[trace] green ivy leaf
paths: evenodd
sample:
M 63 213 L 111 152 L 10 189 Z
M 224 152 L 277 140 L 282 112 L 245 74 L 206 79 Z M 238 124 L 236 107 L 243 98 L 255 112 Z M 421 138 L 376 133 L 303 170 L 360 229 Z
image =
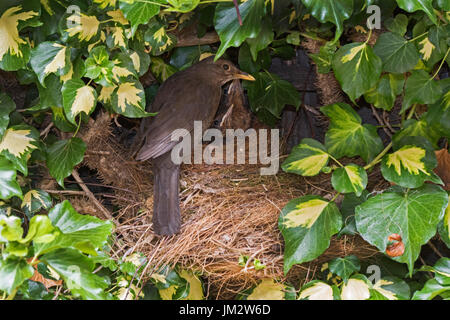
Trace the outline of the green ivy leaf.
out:
M 173 11 L 177 12 L 186 13 L 192 11 L 197 7 L 200 2 L 200 0 L 167 0 L 168 3 L 174 7 L 172 8 L 167 9 L 167 11 Z
M 392 18 L 388 19 L 385 23 L 386 28 L 390 31 L 397 34 L 402 37 L 405 35 L 409 21 L 407 16 L 403 14 L 399 14 Z
M 164 62 L 164 60 L 158 57 L 153 57 L 150 66 L 152 72 L 159 81 L 159 82 L 163 82 L 166 80 L 178 70 L 173 66 Z
M 329 202 L 318 196 L 305 196 L 290 201 L 282 210 L 279 219 L 278 226 L 282 234 L 285 241 L 284 264 L 284 270 L 285 274 L 289 271 L 294 264 L 298 264 L 310 261 L 316 258 L 321 254 L 329 247 L 331 236 L 337 233 L 340 229 L 342 225 L 342 221 L 340 212 L 334 202 Z
M 253 61 L 257 61 L 258 52 L 268 47 L 271 42 L 273 41 L 274 37 L 274 33 L 272 27 L 272 20 L 266 17 L 262 22 L 261 30 L 256 37 L 251 37 L 246 40 L 249 46 Z
M 30 220 L 29 229 L 27 235 L 24 239 L 20 239 L 19 242 L 23 244 L 29 243 L 31 240 L 35 243 L 47 243 L 53 241 L 57 235 L 56 229 L 52 226 L 52 223 L 48 216 L 44 215 L 36 215 Z
M 1 92 L 0 95 L 0 139 L 2 139 L 3 135 L 4 135 L 9 123 L 10 118 L 9 114 L 16 109 L 16 106 L 14 101 L 5 93 Z
M 434 24 L 437 24 L 437 18 L 432 4 L 433 0 L 397 0 L 397 2 L 400 8 L 408 12 L 414 12 L 420 10 L 426 13 L 430 19 Z
M 437 162 L 433 147 L 427 140 L 421 137 L 406 137 L 394 144 L 394 152 L 390 153 L 383 157 L 381 165 L 381 171 L 384 178 L 389 181 L 406 188 L 415 188 L 419 187 L 426 181 L 430 181 L 443 184 L 439 177 L 433 173 L 433 169 L 437 166 Z
M 367 162 L 373 160 L 375 156 L 379 154 L 383 148 L 383 144 L 377 133 L 377 129 L 372 125 L 361 123 L 361 119 L 354 109 L 347 104 L 343 103 L 329 105 L 321 108 L 321 111 L 330 118 L 330 125 L 325 137 L 325 145 L 329 153 L 336 158 L 340 158 L 345 156 L 352 157 L 359 155 Z
M 314 17 L 322 23 L 332 22 L 338 28 L 336 29 L 335 42 L 339 39 L 343 31 L 343 22 L 348 19 L 349 19 L 353 12 L 353 0 L 302 0 L 303 3 L 311 13 Z
M 403 91 L 404 82 L 405 82 L 403 74 L 394 74 L 390 73 L 382 76 L 379 81 L 377 85 L 369 91 L 364 94 L 364 97 L 367 102 L 373 104 L 375 107 L 389 111 L 393 108 L 396 97 Z
M 204 46 L 199 46 L 179 47 L 174 49 L 170 59 L 170 65 L 174 66 L 180 71 L 185 69 L 189 67 L 195 63 L 199 61 L 201 54 L 207 52 L 211 52 L 211 47 L 206 45 Z
M 57 42 L 46 41 L 41 43 L 31 51 L 31 58 L 30 63 L 33 70 L 36 74 L 42 86 L 46 87 L 44 81 L 47 75 L 54 73 L 60 76 L 66 75 L 71 70 L 72 66 L 70 58 L 70 48 Z
M 353 164 L 349 164 L 344 167 L 336 169 L 333 173 L 331 181 L 334 189 L 341 193 L 354 193 L 358 196 L 360 196 L 367 186 L 368 178 L 366 171 L 361 167 L 357 165 Z
M 363 238 L 384 253 L 389 242 L 388 237 L 393 234 L 399 234 L 405 247 L 403 255 L 391 259 L 400 262 L 407 263 L 410 275 L 412 275 L 415 260 L 419 257 L 421 246 L 429 241 L 436 233 L 437 225 L 444 215 L 444 211 L 448 203 L 448 194 L 436 185 L 426 184 L 420 188 L 412 190 L 398 187 L 391 188 L 383 193 L 370 198 L 364 203 L 356 208 L 356 222 L 357 228 Z
M 328 164 L 329 156 L 325 147 L 319 142 L 313 139 L 306 138 L 301 141 L 301 143 L 293 148 L 289 156 L 282 164 L 282 169 L 287 172 L 298 174 L 304 176 L 314 176 L 320 173 L 323 168 Z
M 450 204 L 447 207 L 443 220 L 440 223 L 438 227 L 438 231 L 440 236 L 442 240 L 447 246 L 449 249 L 450 247 Z M 449 203 L 450 203 L 450 195 L 449 197 Z
M 32 277 L 34 270 L 32 266 L 28 264 L 25 260 L 15 257 L 10 257 L 6 259 L 0 259 L 0 290 L 4 291 L 9 294 L 10 294 L 19 286 L 26 280 Z
M 261 31 L 262 27 L 261 23 L 264 13 L 264 0 L 249 0 L 239 5 L 240 14 L 243 22 L 242 26 L 239 25 L 235 8 L 232 3 L 219 3 L 216 8 L 214 18 L 214 25 L 220 39 L 221 43 L 215 57 L 215 60 L 219 59 L 225 52 L 228 47 L 238 47 L 248 38 L 256 38 Z
M 126 18 L 130 21 L 132 26 L 135 31 L 139 25 L 148 23 L 149 20 L 160 12 L 160 7 L 157 3 L 164 3 L 160 0 L 155 0 L 151 2 L 140 1 L 136 0 L 119 0 L 119 7 L 123 12 Z
M 359 42 L 346 45 L 340 48 L 336 53 L 333 59 L 332 66 L 336 77 L 343 89 L 353 102 L 376 85 L 380 77 L 382 69 L 382 61 L 376 54 L 375 56 L 373 49 L 366 43 L 357 43 Z
M 256 81 L 244 83 L 244 87 L 248 90 L 248 97 L 250 106 L 253 112 L 254 112 L 258 115 L 262 111 L 268 111 L 274 117 L 279 119 L 283 110 L 286 105 L 292 105 L 296 108 L 300 107 L 301 99 L 300 94 L 290 82 L 280 79 L 277 75 L 266 72 L 260 72 L 254 76 Z
M 446 0 L 437 0 L 437 2 L 440 8 L 445 11 L 450 11 L 450 3 Z
M 418 271 L 424 271 L 433 272 L 435 275 L 435 279 L 439 284 L 447 286 L 450 286 L 450 258 L 444 257 L 442 257 L 437 261 L 433 267 L 428 266 L 424 266 Z
M 402 106 L 401 113 L 405 112 L 411 105 L 416 103 L 421 104 L 432 104 L 436 102 L 441 98 L 442 94 L 442 88 L 438 81 L 435 81 L 426 71 L 422 70 L 417 70 L 412 71 L 411 75 L 407 80 L 405 86 L 405 95 Z
M 418 50 L 414 43 L 406 40 L 401 36 L 395 33 L 386 32 L 380 35 L 373 49 L 376 55 L 380 57 L 383 63 L 383 71 L 395 73 L 404 73 L 413 69 L 419 61 L 420 57 Z
M 340 237 L 345 234 L 348 235 L 353 235 L 357 233 L 356 225 L 355 220 L 355 207 L 363 203 L 367 200 L 369 193 L 367 190 L 364 190 L 361 195 L 362 196 L 357 197 L 354 193 L 349 193 L 344 195 L 344 199 L 342 201 L 340 210 L 342 214 L 343 222 L 344 226 L 340 231 L 337 236 Z
M 23 233 L 23 229 L 21 226 L 22 222 L 21 219 L 15 216 L 7 216 L 3 214 L 0 217 L 0 242 L 7 242 L 18 241 L 22 239 Z
M 429 124 L 426 118 L 426 114 L 419 120 L 414 119 L 410 119 L 406 120 L 403 124 L 403 128 L 399 131 L 397 131 L 393 137 L 393 141 L 399 141 L 404 138 L 408 136 L 423 137 L 429 140 L 432 144 L 434 148 L 437 148 L 437 143 L 440 137 L 441 137 L 439 132 L 436 128 Z
M 337 45 L 332 42 L 328 42 L 319 49 L 319 53 L 315 54 L 308 54 L 317 66 L 318 69 L 317 69 L 319 73 L 321 73 L 325 74 L 330 72 L 332 68 L 332 63 L 336 50 L 336 46 Z
M 431 300 L 437 296 L 445 293 L 450 291 L 450 286 L 445 286 L 441 284 L 435 279 L 431 279 L 427 281 L 422 289 L 415 292 L 414 293 L 412 300 Z
M 332 260 L 328 263 L 330 271 L 334 274 L 342 278 L 344 282 L 348 282 L 347 281 L 353 273 L 360 271 L 361 266 L 358 258 L 353 255 L 342 258 L 336 258 Z
M 22 198 L 22 191 L 19 185 L 16 180 L 16 171 L 14 165 L 8 160 L 0 156 L 0 197 L 3 201 L 11 198 L 15 196 Z
M 78 79 L 72 79 L 65 82 L 62 87 L 62 93 L 63 103 L 65 114 L 67 118 L 72 124 L 76 124 L 76 116 L 82 113 L 89 115 L 92 113 L 95 108 L 97 101 L 97 94 L 93 87 L 85 84 L 82 80 Z
M 105 244 L 108 237 L 111 233 L 112 225 L 111 221 L 103 221 L 95 217 L 88 215 L 82 215 L 76 212 L 69 201 L 65 200 L 50 210 L 48 216 L 55 227 L 61 232 L 53 241 L 38 245 L 34 244 L 35 252 L 44 253 L 49 252 L 57 248 L 64 248 L 71 247 L 96 256 L 95 248 L 100 248 Z
M 73 168 L 83 160 L 85 149 L 86 151 L 86 144 L 79 138 L 74 137 L 70 139 L 57 141 L 48 148 L 46 154 L 46 163 L 50 173 L 56 180 L 60 186 L 64 186 L 64 178 L 65 178 L 71 175 Z
M 40 259 L 41 261 L 47 264 L 51 267 L 62 277 L 71 293 L 76 297 L 80 296 L 82 299 L 91 300 L 103 300 L 112 299 L 112 295 L 103 291 L 109 286 L 109 281 L 93 273 L 95 265 L 92 260 L 74 249 L 68 248 L 54 250 L 44 255 Z
M 175 35 L 166 32 L 166 26 L 158 21 L 154 20 L 148 25 L 148 29 L 145 33 L 144 37 L 146 42 L 150 43 L 151 49 L 151 55 L 158 56 L 172 49 L 176 45 L 177 39 Z

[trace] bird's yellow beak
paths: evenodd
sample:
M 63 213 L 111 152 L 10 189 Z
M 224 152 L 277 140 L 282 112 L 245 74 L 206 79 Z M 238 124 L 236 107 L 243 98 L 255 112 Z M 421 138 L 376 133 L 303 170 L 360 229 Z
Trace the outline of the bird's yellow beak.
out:
M 247 73 L 244 72 L 238 73 L 233 76 L 237 79 L 241 79 L 251 81 L 255 81 L 256 79 L 254 77 Z

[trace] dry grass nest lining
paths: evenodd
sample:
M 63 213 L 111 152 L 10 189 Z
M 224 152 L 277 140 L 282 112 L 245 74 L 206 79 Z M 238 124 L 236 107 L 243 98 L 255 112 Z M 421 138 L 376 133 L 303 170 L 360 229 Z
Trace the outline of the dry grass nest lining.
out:
M 317 259 L 309 263 L 294 266 L 285 278 L 283 271 L 283 240 L 277 227 L 280 211 L 288 201 L 300 196 L 312 194 L 330 198 L 333 193 L 328 176 L 321 175 L 309 179 L 281 172 L 275 176 L 261 176 L 258 165 L 184 165 L 181 176 L 181 194 L 182 226 L 181 233 L 172 237 L 158 237 L 152 232 L 151 218 L 153 201 L 151 163 L 136 163 L 129 158 L 130 151 L 119 143 L 110 133 L 110 118 L 106 115 L 101 115 L 82 132 L 82 137 L 88 145 L 84 164 L 97 171 L 101 181 L 112 188 L 114 194 L 110 196 L 119 209 L 114 213 L 117 237 L 114 247 L 114 255 L 118 257 L 135 252 L 142 252 L 149 258 L 144 280 L 161 265 L 177 263 L 183 267 L 201 271 L 206 278 L 212 294 L 219 298 L 229 297 L 266 277 L 289 280 L 294 284 L 300 284 L 310 280 L 319 269 L 321 264 L 333 258 L 353 254 L 363 260 L 375 255 L 378 251 L 356 236 L 347 236 L 332 239 L 329 249 Z M 267 266 L 264 270 L 255 271 L 251 266 L 253 259 L 258 259 Z M 242 255 L 250 256 L 249 265 L 244 268 L 238 265 L 238 258 Z M 371 175 L 380 175 L 376 171 Z M 374 177 L 373 181 L 382 181 Z

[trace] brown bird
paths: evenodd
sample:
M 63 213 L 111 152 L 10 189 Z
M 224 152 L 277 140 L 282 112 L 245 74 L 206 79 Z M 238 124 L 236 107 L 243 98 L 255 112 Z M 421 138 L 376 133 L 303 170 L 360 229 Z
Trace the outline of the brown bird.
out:
M 239 70 L 229 61 L 221 59 L 214 62 L 213 57 L 209 57 L 194 65 L 169 77 L 160 87 L 153 102 L 148 111 L 159 113 L 153 118 L 145 118 L 141 127 L 141 140 L 142 145 L 135 159 L 141 161 L 152 159 L 154 178 L 153 230 L 160 235 L 172 235 L 180 231 L 181 219 L 179 203 L 179 183 L 180 165 L 174 164 L 171 159 L 171 150 L 179 142 L 171 140 L 172 132 L 177 129 L 186 129 L 191 133 L 194 128 L 194 121 L 202 121 L 203 128 L 207 129 L 213 121 L 219 105 L 222 93 L 222 86 L 229 81 L 236 79 L 255 80 L 252 76 Z

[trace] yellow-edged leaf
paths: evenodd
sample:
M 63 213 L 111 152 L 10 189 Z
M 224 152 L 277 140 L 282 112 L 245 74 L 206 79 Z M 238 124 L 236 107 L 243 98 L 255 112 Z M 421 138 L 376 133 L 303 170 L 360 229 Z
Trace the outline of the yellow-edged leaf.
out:
M 71 112 L 74 118 L 77 114 L 78 114 L 82 112 L 89 114 L 90 111 L 95 104 L 96 97 L 95 96 L 95 90 L 91 87 L 86 85 L 82 87 L 77 90 L 75 98 L 72 105 Z
M 117 92 L 118 98 L 118 107 L 124 112 L 125 112 L 127 104 L 135 106 L 140 108 L 139 102 L 141 101 L 139 94 L 141 91 L 140 89 L 136 88 L 135 84 L 130 82 L 126 82 L 119 85 Z
M 435 47 L 431 42 L 428 37 L 426 37 L 418 44 L 422 45 L 422 49 L 420 51 L 423 55 L 423 59 L 427 61 L 428 60 L 430 59 L 432 52 L 433 51 Z
M 99 8 L 103 9 L 107 7 L 108 6 L 115 7 L 116 3 L 116 0 L 93 0 L 95 1 L 93 2 L 98 4 Z
M 318 282 L 313 285 L 301 291 L 301 293 L 299 297 L 299 299 L 304 299 L 308 298 L 308 300 L 334 300 L 332 287 L 327 284 L 323 282 Z
M 113 27 L 112 38 L 113 36 L 114 44 L 115 46 L 126 47 L 126 45 L 124 31 L 123 29 L 119 27 L 115 27 L 114 29 Z
M 273 279 L 267 278 L 268 279 L 263 279 L 259 285 L 253 289 L 252 293 L 247 297 L 247 300 L 284 300 L 285 295 L 284 290 L 285 289 L 283 285 L 279 283 L 276 283 Z
M 119 9 L 116 10 L 107 12 L 107 15 L 111 17 L 113 21 L 117 22 L 123 25 L 127 25 L 129 24 L 128 20 L 124 17 L 123 12 Z
M 34 17 L 38 15 L 38 13 L 33 11 L 28 11 L 26 12 L 16 13 L 22 10 L 22 6 L 16 6 L 10 8 L 6 10 L 0 18 L 0 60 L 2 60 L 4 55 L 8 53 L 18 57 L 22 57 L 22 53 L 18 47 L 22 44 L 26 44 L 26 41 L 20 38 L 19 35 L 18 25 L 19 21 L 25 21 Z
M 109 87 L 102 87 L 101 91 L 100 92 L 99 98 L 98 98 L 100 102 L 106 103 L 111 102 L 112 95 L 116 86 L 111 86 Z
M 189 293 L 185 300 L 203 300 L 204 298 L 202 284 L 198 277 L 191 271 L 183 270 L 180 272 L 180 276 L 185 279 L 186 279 L 190 286 L 189 287 Z
M 364 43 L 360 45 L 355 47 L 351 48 L 350 53 L 342 57 L 341 62 L 344 63 L 351 61 L 355 58 L 355 57 L 360 51 L 365 49 L 366 44 Z
M 22 209 L 27 208 L 31 211 L 32 201 L 33 198 L 37 200 L 44 206 L 46 205 L 45 201 L 44 200 L 41 196 L 39 192 L 36 190 L 29 190 L 24 196 L 22 201 L 21 206 Z
M 387 166 L 389 167 L 394 166 L 395 170 L 399 176 L 401 173 L 401 167 L 405 168 L 410 174 L 418 175 L 420 171 L 428 175 L 430 175 L 425 168 L 425 165 L 423 161 L 420 160 L 425 157 L 426 151 L 423 149 L 418 147 L 412 146 L 403 146 L 402 148 L 393 153 L 388 155 Z
M 130 56 L 131 59 L 133 63 L 133 65 L 135 69 L 139 74 L 140 70 L 140 58 L 137 52 L 133 52 Z
M 373 285 L 373 289 L 377 291 L 385 297 L 389 299 L 390 300 L 398 300 L 398 299 L 394 292 L 392 292 L 388 290 L 382 288 L 382 286 L 393 284 L 393 282 L 381 279 L 380 279 Z
M 29 130 L 15 130 L 9 127 L 6 131 L 0 144 L 0 152 L 6 150 L 10 153 L 16 157 L 20 157 L 29 150 L 36 149 L 37 147 L 31 143 L 34 139 L 27 136 L 32 132 Z
M 358 171 L 358 167 L 356 166 L 345 166 L 344 169 L 346 172 L 350 180 L 351 184 L 355 186 L 359 186 L 364 188 L 363 183 L 362 177 L 360 175 Z
M 44 74 L 47 74 L 54 73 L 59 69 L 64 68 L 66 64 L 65 59 L 65 58 L 67 47 L 63 45 L 54 42 L 53 47 L 57 48 L 61 48 L 60 49 L 51 62 L 46 66 L 44 70 Z
M 88 16 L 82 13 L 79 16 L 76 14 L 69 16 L 66 20 L 76 24 L 75 26 L 67 29 L 67 31 L 71 37 L 78 35 L 78 39 L 82 41 L 88 41 L 94 37 L 97 33 L 99 28 L 100 23 L 95 16 Z
M 306 202 L 301 203 L 297 205 L 295 210 L 293 210 L 287 214 L 284 218 L 283 224 L 288 228 L 293 228 L 301 226 L 307 228 L 311 228 L 312 226 L 329 203 L 325 201 L 318 199 L 313 199 Z

